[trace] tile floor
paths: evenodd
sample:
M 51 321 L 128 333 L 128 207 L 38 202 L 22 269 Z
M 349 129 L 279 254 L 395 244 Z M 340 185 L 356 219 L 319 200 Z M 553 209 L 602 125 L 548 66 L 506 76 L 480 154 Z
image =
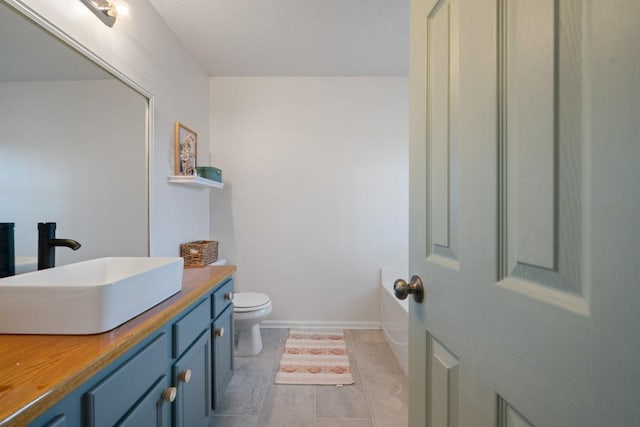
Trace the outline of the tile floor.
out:
M 288 329 L 262 329 L 264 350 L 257 357 L 235 358 L 235 374 L 220 405 L 211 420 L 209 427 L 403 427 L 408 425 L 408 388 L 407 377 L 390 350 L 381 331 L 369 330 L 346 330 L 345 335 L 355 384 L 341 387 L 329 386 L 277 385 L 273 383 Z

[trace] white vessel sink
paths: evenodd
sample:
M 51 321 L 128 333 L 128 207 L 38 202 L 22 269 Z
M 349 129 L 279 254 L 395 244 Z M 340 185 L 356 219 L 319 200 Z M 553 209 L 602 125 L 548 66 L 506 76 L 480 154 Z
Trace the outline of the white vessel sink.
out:
M 96 259 L 0 279 L 0 333 L 11 334 L 94 334 L 110 330 L 152 307 L 181 290 L 182 285 L 183 259 L 175 257 L 113 257 Z

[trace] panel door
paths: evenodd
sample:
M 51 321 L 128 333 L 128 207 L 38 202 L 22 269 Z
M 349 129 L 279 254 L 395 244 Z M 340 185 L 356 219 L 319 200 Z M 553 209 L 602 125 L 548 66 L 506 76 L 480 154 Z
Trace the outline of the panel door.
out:
M 54 418 L 44 425 L 44 427 L 66 427 L 67 423 L 66 422 L 66 416 L 63 414 L 61 414 L 54 417 Z
M 410 135 L 410 272 L 422 277 L 426 293 L 423 303 L 410 302 L 410 426 L 460 426 L 638 426 L 640 415 L 640 241 L 640 2 L 633 0 L 411 0 Z
M 173 373 L 174 383 L 177 388 L 177 395 L 174 405 L 174 425 L 178 427 L 192 427 L 201 426 L 206 421 L 210 414 L 211 384 L 210 378 L 211 354 L 211 343 L 208 328 L 200 336 L 191 347 L 173 366 Z
M 224 312 L 213 322 L 212 334 L 214 346 L 213 363 L 213 410 L 217 407 L 233 375 L 234 365 L 234 344 L 233 321 L 233 305 L 228 305 Z
M 169 382 L 167 376 L 162 376 L 151 388 L 146 394 L 122 420 L 115 425 L 118 427 L 143 427 L 152 426 L 161 427 L 170 425 L 170 404 L 165 398 L 165 393 L 168 387 Z M 63 427 L 63 425 L 55 427 Z

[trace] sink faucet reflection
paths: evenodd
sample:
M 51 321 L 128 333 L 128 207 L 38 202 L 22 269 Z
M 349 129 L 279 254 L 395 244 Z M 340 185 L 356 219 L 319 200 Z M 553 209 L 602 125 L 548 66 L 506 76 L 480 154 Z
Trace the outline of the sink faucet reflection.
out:
M 56 223 L 38 223 L 38 230 L 39 234 L 38 243 L 38 270 L 41 270 L 54 267 L 55 265 L 55 248 L 58 246 L 64 246 L 76 250 L 82 247 L 80 243 L 71 239 L 59 239 L 55 238 Z

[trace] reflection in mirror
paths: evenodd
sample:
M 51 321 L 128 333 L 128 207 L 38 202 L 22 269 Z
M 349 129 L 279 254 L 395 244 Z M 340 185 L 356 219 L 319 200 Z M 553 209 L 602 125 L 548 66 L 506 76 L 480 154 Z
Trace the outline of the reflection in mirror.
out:
M 15 222 L 15 257 L 37 257 L 38 222 L 57 222 L 57 237 L 74 239 L 83 245 L 78 251 L 56 248 L 56 265 L 107 256 L 148 256 L 148 214 L 147 131 L 148 99 L 6 4 L 0 4 L 0 222 Z

